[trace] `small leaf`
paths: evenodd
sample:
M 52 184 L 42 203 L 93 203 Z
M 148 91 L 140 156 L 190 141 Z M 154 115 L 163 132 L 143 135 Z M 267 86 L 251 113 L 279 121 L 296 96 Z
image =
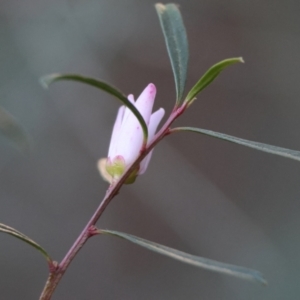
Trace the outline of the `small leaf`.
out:
M 144 144 L 148 143 L 147 142 L 148 136 L 148 131 L 147 126 L 142 116 L 133 104 L 129 101 L 125 95 L 116 88 L 103 81 L 94 78 L 86 77 L 80 75 L 74 74 L 52 74 L 44 76 L 40 80 L 42 85 L 46 88 L 52 83 L 58 81 L 64 80 L 75 81 L 90 85 L 100 89 L 114 96 L 120 100 L 126 107 L 128 107 L 138 120 L 142 128 L 144 137 Z
M 266 285 L 267 283 L 260 272 L 253 270 L 220 262 L 205 258 L 193 255 L 165 246 L 143 239 L 132 235 L 120 232 L 108 230 L 102 230 L 102 229 L 97 231 L 101 234 L 106 234 L 116 236 L 127 240 L 140 246 L 147 248 L 147 249 L 167 256 L 180 261 L 184 263 L 203 268 L 209 270 L 234 276 L 238 277 L 243 279 L 254 280 Z
M 177 107 L 182 99 L 186 80 L 187 72 L 188 58 L 189 54 L 187 37 L 185 29 L 180 12 L 178 8 L 175 4 L 169 4 L 165 5 L 158 3 L 155 6 L 157 11 L 161 26 L 164 36 L 171 64 L 175 81 L 176 91 L 176 96 L 177 98 L 176 103 Z
M 227 67 L 233 64 L 238 63 L 242 63 L 244 62 L 242 58 L 238 57 L 239 58 L 232 58 L 224 60 L 212 66 L 199 80 L 193 87 L 189 92 L 186 98 L 185 102 L 189 102 L 193 100 L 197 95 L 200 92 L 212 82 L 220 73 L 222 71 Z
M 273 154 L 291 159 L 295 160 L 300 161 L 300 151 L 292 150 L 271 145 L 247 140 L 236 137 L 221 133 L 199 128 L 189 127 L 177 127 L 179 128 L 175 128 L 171 129 L 171 132 L 188 131 L 194 132 L 206 135 L 238 144 L 252 148 L 261 151 Z
M 28 152 L 30 147 L 29 146 L 28 138 L 24 130 L 21 125 L 18 124 L 18 123 L 12 115 L 7 112 L 7 111 L 0 107 L 0 132 L 6 137 L 12 141 L 17 145 L 19 149 L 25 152 Z
M 6 233 L 19 239 L 34 247 L 36 249 L 41 252 L 46 259 L 48 263 L 52 263 L 53 262 L 51 258 L 47 252 L 39 245 L 31 239 L 22 233 L 15 229 L 11 227 L 4 224 L 0 223 L 0 232 Z

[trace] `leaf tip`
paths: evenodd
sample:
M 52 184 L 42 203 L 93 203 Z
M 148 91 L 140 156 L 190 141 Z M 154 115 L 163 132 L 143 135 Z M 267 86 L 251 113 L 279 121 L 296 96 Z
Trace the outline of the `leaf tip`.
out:
M 47 81 L 47 76 L 44 76 L 40 78 L 39 81 L 39 82 L 44 89 L 48 89 L 49 85 L 49 83 Z
M 246 62 L 244 61 L 243 57 L 240 57 L 238 58 L 239 62 L 244 63 Z
M 39 81 L 43 88 L 48 89 L 50 84 L 54 81 L 56 80 L 54 79 L 60 75 L 61 74 L 54 73 L 56 74 L 51 74 L 43 76 L 39 79 Z
M 267 281 L 264 277 L 263 274 L 257 271 L 256 272 L 255 276 L 254 274 L 254 279 L 264 286 L 268 286 L 268 282 Z
M 155 6 L 156 9 L 158 13 L 163 13 L 165 11 L 166 7 L 164 4 L 160 3 L 156 3 Z

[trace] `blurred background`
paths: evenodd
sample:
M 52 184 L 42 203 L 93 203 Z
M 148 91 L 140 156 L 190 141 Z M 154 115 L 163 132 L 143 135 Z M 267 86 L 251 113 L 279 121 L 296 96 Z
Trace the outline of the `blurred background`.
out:
M 101 200 L 107 187 L 98 174 L 95 161 L 107 155 L 111 131 L 119 104 L 115 99 L 96 89 L 78 83 L 60 82 L 45 90 L 37 82 L 41 76 L 55 72 L 73 72 L 101 78 L 118 87 L 127 94 L 132 93 L 137 97 L 150 81 L 157 86 L 156 108 L 164 107 L 168 114 L 173 107 L 175 95 L 173 77 L 153 1 L 77 0 L 2 0 L 0 8 L 0 104 L 18 119 L 31 137 L 33 148 L 29 156 L 23 155 L 3 138 L 0 144 L 0 221 L 20 230 L 41 244 L 55 260 L 61 260 Z M 110 299 L 158 299 L 287 300 L 298 299 L 300 294 L 300 217 L 299 163 L 207 137 L 189 133 L 182 133 L 167 137 L 156 149 L 148 171 L 132 185 L 124 187 L 118 197 L 111 203 L 98 224 L 100 228 L 124 231 L 189 253 L 260 270 L 269 282 L 268 287 L 195 268 L 156 254 L 117 238 L 106 236 L 91 239 L 74 261 L 61 282 L 53 298 L 57 300 Z M 187 85 L 187 91 L 211 65 L 228 57 L 243 56 L 246 63 L 230 67 L 200 95 L 191 108 L 177 121 L 177 125 L 202 127 L 248 139 L 300 150 L 300 84 L 300 25 L 298 1 L 263 1 L 179 0 L 190 44 L 190 60 Z M 46 263 L 39 253 L 27 245 L 6 235 L 0 235 L 0 299 L 38 299 L 48 274 Z

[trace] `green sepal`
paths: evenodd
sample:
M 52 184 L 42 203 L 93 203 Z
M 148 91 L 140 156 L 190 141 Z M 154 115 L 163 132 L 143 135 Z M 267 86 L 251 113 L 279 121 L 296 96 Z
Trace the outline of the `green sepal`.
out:
M 139 168 L 136 168 L 136 169 L 132 171 L 132 172 L 129 176 L 124 183 L 127 184 L 133 184 L 135 181 L 138 175 Z
M 111 178 L 117 179 L 121 177 L 125 171 L 126 167 L 124 158 L 121 156 L 117 156 L 112 161 L 109 159 L 106 160 L 106 169 L 108 173 L 113 177 Z

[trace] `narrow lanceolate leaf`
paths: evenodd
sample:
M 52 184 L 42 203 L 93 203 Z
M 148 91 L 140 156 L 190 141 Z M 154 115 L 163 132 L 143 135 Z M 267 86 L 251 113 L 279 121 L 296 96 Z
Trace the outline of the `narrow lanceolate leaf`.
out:
M 0 131 L 2 135 L 14 142 L 17 147 L 22 151 L 26 152 L 30 149 L 27 135 L 21 125 L 18 124 L 18 123 L 12 115 L 7 112 L 7 111 L 0 107 Z
M 161 26 L 164 36 L 174 76 L 176 89 L 177 98 L 176 105 L 178 105 L 182 99 L 186 80 L 187 72 L 188 58 L 189 54 L 187 37 L 185 29 L 180 12 L 178 8 L 175 4 L 170 4 L 164 5 L 159 3 L 155 5 L 157 11 Z
M 57 81 L 66 80 L 79 82 L 90 85 L 94 87 L 98 88 L 114 96 L 120 100 L 126 107 L 128 107 L 138 120 L 143 130 L 144 138 L 144 143 L 146 143 L 148 136 L 148 131 L 147 126 L 143 118 L 139 112 L 132 103 L 128 100 L 126 96 L 116 88 L 109 84 L 105 82 L 98 79 L 83 76 L 75 74 L 51 74 L 41 78 L 41 83 L 46 89 L 52 83 Z
M 34 241 L 22 233 L 15 229 L 11 227 L 4 224 L 0 223 L 0 232 L 2 232 L 8 234 L 17 238 L 23 241 L 32 246 L 36 249 L 41 252 L 46 259 L 49 264 L 50 262 L 51 264 L 52 260 L 48 253 L 39 245 Z
M 179 128 L 175 128 L 171 129 L 171 132 L 189 131 L 198 133 L 206 135 L 227 141 L 245 146 L 261 151 L 281 156 L 295 160 L 300 161 L 300 151 L 292 150 L 285 148 L 274 146 L 267 144 L 247 140 L 236 137 L 221 133 L 209 130 L 199 128 L 189 127 L 177 127 Z
M 224 60 L 212 66 L 199 80 L 193 87 L 189 92 L 187 96 L 185 101 L 189 103 L 191 101 L 196 97 L 198 93 L 199 93 L 213 81 L 220 73 L 222 71 L 227 67 L 233 64 L 238 63 L 242 63 L 244 62 L 242 58 L 238 57 L 239 58 L 232 58 Z
M 138 245 L 146 248 L 149 250 L 165 255 L 169 257 L 187 264 L 217 272 L 238 277 L 243 279 L 254 280 L 259 282 L 263 284 L 267 284 L 261 273 L 257 271 L 216 261 L 209 259 L 193 255 L 165 246 L 143 239 L 132 235 L 120 232 L 108 230 L 102 230 L 102 229 L 98 231 L 101 234 L 106 234 L 116 236 L 127 240 Z

